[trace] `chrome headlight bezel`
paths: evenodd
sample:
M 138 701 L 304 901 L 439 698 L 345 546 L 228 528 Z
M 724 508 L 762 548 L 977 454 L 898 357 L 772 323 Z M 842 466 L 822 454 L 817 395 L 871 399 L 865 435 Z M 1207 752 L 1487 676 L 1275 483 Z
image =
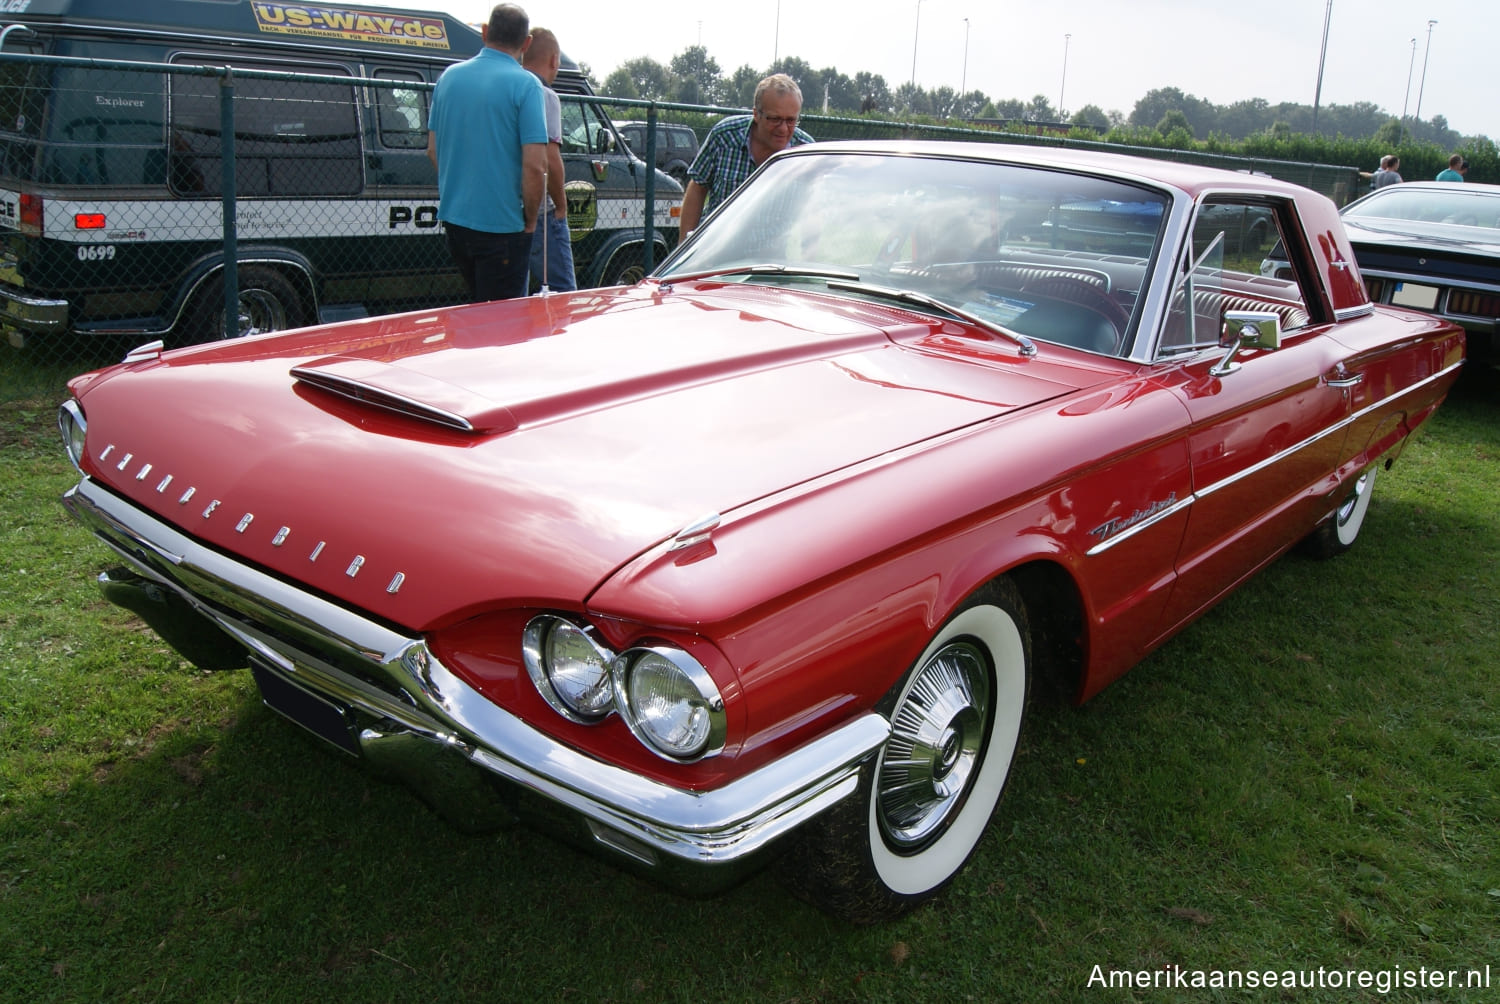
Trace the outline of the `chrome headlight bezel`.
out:
M 656 755 L 673 762 L 688 763 L 716 755 L 724 749 L 727 731 L 727 717 L 723 697 L 706 668 L 688 652 L 667 644 L 631 648 L 615 660 L 613 674 L 616 708 L 634 736 Z M 656 724 L 656 718 L 644 707 L 641 690 L 647 683 L 639 670 L 647 665 L 666 670 L 667 674 L 688 687 L 694 696 L 679 701 L 678 721 L 684 709 L 693 721 L 686 739 L 674 741 Z
M 65 451 L 71 463 L 82 474 L 83 470 L 81 464 L 85 451 L 87 421 L 77 401 L 71 399 L 60 405 L 57 417 L 58 429 L 63 441 Z
M 613 695 L 613 664 L 616 654 L 600 642 L 594 629 L 566 618 L 550 614 L 533 617 L 524 628 L 522 640 L 523 661 L 537 691 L 552 708 L 568 720 L 584 724 L 596 724 L 615 711 Z M 583 687 L 576 678 L 561 674 L 555 660 L 555 644 L 564 639 L 581 647 L 597 664 L 596 678 L 590 686 L 585 676 Z
M 677 764 L 691 763 L 720 754 L 725 747 L 728 728 L 725 703 L 716 681 L 700 661 L 683 648 L 668 642 L 639 644 L 617 655 L 604 643 L 595 627 L 566 614 L 546 613 L 531 617 L 522 633 L 522 661 L 538 693 L 553 710 L 569 721 L 586 725 L 597 725 L 617 713 L 633 736 L 653 754 Z M 554 642 L 560 639 L 581 648 L 590 663 L 599 668 L 580 686 L 577 676 L 560 673 Z M 660 702 L 664 692 L 650 688 L 668 682 L 666 704 Z M 656 672 L 649 677 L 639 672 L 643 666 Z M 580 702 L 579 694 L 593 694 L 588 702 Z M 600 687 L 607 689 L 609 697 L 605 702 Z

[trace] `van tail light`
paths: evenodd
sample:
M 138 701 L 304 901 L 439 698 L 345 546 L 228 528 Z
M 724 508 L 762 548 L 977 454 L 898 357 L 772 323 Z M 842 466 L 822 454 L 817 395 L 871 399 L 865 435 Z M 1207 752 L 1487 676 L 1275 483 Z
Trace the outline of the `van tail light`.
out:
M 19 200 L 19 216 L 17 229 L 23 234 L 40 238 L 43 234 L 43 198 L 37 194 L 21 193 Z

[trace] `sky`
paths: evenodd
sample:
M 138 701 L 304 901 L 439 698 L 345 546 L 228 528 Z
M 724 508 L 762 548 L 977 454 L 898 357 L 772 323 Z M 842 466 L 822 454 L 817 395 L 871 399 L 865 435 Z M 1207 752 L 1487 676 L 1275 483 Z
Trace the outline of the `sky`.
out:
M 628 59 L 646 55 L 664 64 L 686 48 L 701 44 L 726 76 L 744 64 L 761 70 L 780 57 L 798 57 L 819 70 L 831 66 L 851 77 L 862 70 L 882 75 L 892 90 L 914 78 L 923 88 L 979 89 L 992 98 L 1028 100 L 1038 93 L 1070 114 L 1088 103 L 1129 116 L 1137 100 L 1155 88 L 1174 87 L 1220 106 L 1252 98 L 1322 106 L 1369 101 L 1395 116 L 1442 114 L 1457 132 L 1500 138 L 1500 107 L 1491 75 L 1500 35 L 1500 5 L 1491 0 L 1035 0 L 748 0 L 710 5 L 665 4 L 636 0 L 520 0 L 534 24 L 555 30 L 568 56 L 589 66 L 599 81 Z M 413 0 L 410 4 L 379 1 L 361 6 L 411 6 L 445 11 L 473 24 L 486 20 L 494 0 Z

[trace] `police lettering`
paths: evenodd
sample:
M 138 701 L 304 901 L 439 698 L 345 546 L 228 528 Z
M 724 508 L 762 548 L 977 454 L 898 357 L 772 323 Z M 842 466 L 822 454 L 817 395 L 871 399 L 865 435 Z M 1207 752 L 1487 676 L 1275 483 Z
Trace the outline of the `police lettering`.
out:
M 389 210 L 388 229 L 396 229 L 408 224 L 420 229 L 432 229 L 438 227 L 437 205 L 425 205 L 414 207 L 394 205 Z

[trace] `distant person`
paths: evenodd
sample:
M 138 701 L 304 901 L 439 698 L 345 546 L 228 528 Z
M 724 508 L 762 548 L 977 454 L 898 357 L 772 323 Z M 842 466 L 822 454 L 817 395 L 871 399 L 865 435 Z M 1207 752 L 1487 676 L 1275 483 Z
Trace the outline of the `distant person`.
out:
M 680 220 L 680 237 L 685 239 L 705 215 L 732 194 L 758 166 L 773 154 L 788 147 L 813 142 L 813 138 L 797 126 L 802 106 L 802 95 L 797 83 L 785 74 L 774 74 L 761 80 L 755 89 L 752 114 L 726 117 L 710 130 L 688 171 L 689 182 L 683 196 Z
M 473 302 L 525 296 L 529 254 L 543 194 L 548 134 L 542 81 L 522 68 L 520 60 L 529 42 L 529 19 L 525 11 L 513 3 L 496 4 L 481 31 L 485 47 L 472 58 L 446 68 L 435 87 L 429 118 L 428 153 L 438 171 L 439 213 L 450 252 Z
M 561 155 L 562 125 L 560 98 L 551 87 L 560 69 L 561 48 L 554 33 L 546 28 L 532 28 L 530 43 L 524 55 L 523 65 L 546 85 L 543 92 L 548 140 L 546 150 L 546 190 L 533 237 L 529 258 L 530 278 L 550 291 L 568 291 L 577 289 L 567 216 L 567 205 L 564 188 L 565 170 Z
M 1448 167 L 1437 174 L 1435 180 L 1449 182 L 1464 182 L 1468 164 L 1461 154 L 1455 153 L 1449 158 Z
M 1398 171 L 1400 163 L 1399 156 L 1392 154 L 1388 154 L 1382 157 L 1379 169 L 1372 174 L 1371 188 L 1377 190 L 1388 185 L 1400 183 L 1404 181 Z

